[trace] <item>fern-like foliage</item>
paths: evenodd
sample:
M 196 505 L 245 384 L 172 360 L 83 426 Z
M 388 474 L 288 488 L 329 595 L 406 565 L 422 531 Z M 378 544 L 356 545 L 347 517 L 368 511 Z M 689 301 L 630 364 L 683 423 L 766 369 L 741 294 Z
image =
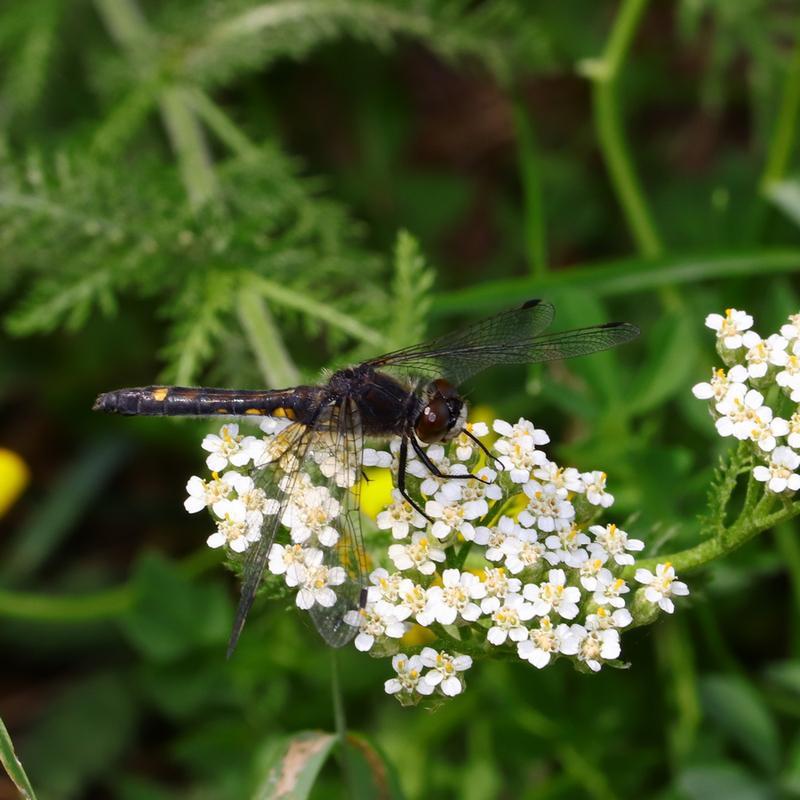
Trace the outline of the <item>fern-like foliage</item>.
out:
M 124 182 L 114 167 L 64 156 L 51 166 L 29 158 L 22 169 L 6 160 L 1 169 L 0 226 L 6 265 L 17 280 L 6 279 L 6 289 L 28 287 L 6 318 L 6 328 L 14 335 L 49 332 L 63 325 L 75 330 L 95 312 L 112 313 L 125 293 L 154 298 L 171 322 L 165 376 L 193 382 L 211 357 L 214 343 L 234 326 L 236 291 L 253 275 L 266 277 L 299 296 L 311 293 L 318 302 L 364 319 L 365 310 L 382 306 L 373 281 L 381 262 L 359 246 L 360 229 L 339 205 L 320 196 L 319 182 L 299 177 L 296 164 L 274 147 L 265 146 L 250 158 L 229 160 L 218 170 L 219 198 L 198 212 L 189 208 L 177 171 L 150 162 L 135 165 L 136 181 Z M 323 321 L 306 314 L 304 327 L 310 335 L 319 331 Z
M 323 183 L 311 177 L 264 130 L 252 141 L 253 122 L 232 119 L 210 93 L 233 85 L 239 77 L 285 58 L 300 59 L 325 42 L 349 36 L 384 48 L 402 38 L 418 39 L 446 58 L 470 58 L 506 82 L 523 65 L 530 68 L 546 59 L 547 45 L 535 17 L 518 0 L 293 0 L 208 2 L 204 0 L 96 0 L 83 4 L 33 0 L 0 8 L 0 56 L 10 67 L 0 82 L 0 114 L 8 116 L 11 142 L 0 151 L 0 292 L 12 298 L 5 329 L 16 336 L 79 328 L 95 315 L 118 313 L 128 296 L 151 301 L 165 320 L 165 379 L 194 383 L 222 350 L 242 356 L 235 339 L 277 326 L 242 325 L 241 291 L 258 292 L 281 328 L 298 322 L 306 339 L 324 332 L 340 360 L 422 338 L 432 277 L 410 235 L 398 239 L 394 285 L 390 294 L 381 287 L 381 260 L 363 247 L 363 233 L 344 207 L 325 196 Z M 62 139 L 29 137 L 20 122 L 57 81 L 52 72 L 61 25 L 81 33 L 80 67 L 75 66 L 74 91 L 91 100 L 92 118 L 64 109 L 58 128 Z M 285 342 L 275 342 L 271 352 L 286 352 Z M 388 318 L 387 336 L 376 328 Z
M 730 511 L 729 505 L 739 482 L 740 475 L 752 472 L 752 452 L 742 443 L 739 447 L 733 448 L 720 458 L 707 493 L 707 506 L 708 512 L 699 519 L 701 532 L 706 536 L 713 537 L 722 535 L 727 524 Z

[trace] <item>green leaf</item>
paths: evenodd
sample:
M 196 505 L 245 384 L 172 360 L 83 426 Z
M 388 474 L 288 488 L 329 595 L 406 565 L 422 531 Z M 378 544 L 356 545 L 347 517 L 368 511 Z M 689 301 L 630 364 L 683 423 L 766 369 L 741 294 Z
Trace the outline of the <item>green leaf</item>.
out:
M 722 798 L 726 800 L 777 800 L 777 793 L 768 786 L 758 780 L 738 764 L 723 762 L 718 764 L 708 764 L 687 769 L 679 775 L 677 782 L 681 798 L 687 800 L 708 800 Z
M 738 677 L 718 675 L 704 678 L 701 683 L 701 698 L 707 714 L 723 735 L 751 758 L 765 772 L 776 773 L 780 763 L 780 741 L 776 723 L 760 695 L 749 683 Z
M 109 674 L 95 676 L 73 685 L 49 704 L 43 717 L 21 744 L 20 748 L 31 773 L 37 776 L 37 785 L 40 796 L 66 800 L 84 796 L 85 787 L 106 775 L 130 745 L 135 732 L 136 710 L 130 688 L 120 677 Z
M 729 254 L 697 255 L 678 254 L 658 259 L 625 259 L 589 265 L 578 265 L 566 270 L 551 272 L 540 278 L 517 278 L 477 283 L 468 288 L 435 295 L 433 310 L 436 315 L 468 312 L 473 313 L 497 310 L 532 297 L 541 296 L 547 298 L 549 292 L 574 288 L 588 292 L 597 297 L 611 297 L 677 285 L 716 280 L 730 280 L 741 277 L 797 272 L 800 267 L 800 248 L 766 249 Z
M 134 646 L 148 658 L 159 661 L 174 660 L 198 648 L 210 645 L 223 645 L 229 634 L 231 622 L 231 610 L 229 601 L 222 587 L 218 585 L 195 585 L 182 574 L 178 568 L 158 554 L 148 553 L 142 556 L 135 569 L 131 584 L 134 595 L 131 606 L 121 620 L 124 633 Z
M 800 227 L 800 180 L 795 178 L 781 181 L 771 184 L 766 191 L 766 195 L 769 201 L 792 221 Z
M 0 759 L 7 773 L 25 800 L 36 800 L 34 791 L 22 765 L 15 752 L 13 744 L 4 722 L 0 718 Z
M 397 775 L 391 763 L 374 743 L 361 734 L 347 733 L 347 753 L 351 798 L 369 800 L 376 798 L 383 800 L 401 800 L 403 795 Z
M 421 341 L 424 337 L 430 306 L 430 292 L 434 279 L 434 273 L 426 264 L 417 240 L 406 231 L 401 230 L 397 236 L 394 261 L 395 271 L 393 283 L 393 315 L 389 329 L 388 346 L 392 348 L 399 348 Z
M 689 315 L 679 312 L 674 312 L 661 317 L 643 333 L 649 355 L 641 360 L 641 367 L 626 400 L 626 408 L 632 414 L 646 412 L 660 406 L 688 385 L 694 372 L 696 347 L 694 323 Z
M 258 788 L 252 796 L 254 800 L 305 800 L 309 795 L 320 771 L 337 741 L 335 734 L 313 731 L 308 731 L 277 741 L 268 751 L 260 771 L 263 777 L 258 783 Z

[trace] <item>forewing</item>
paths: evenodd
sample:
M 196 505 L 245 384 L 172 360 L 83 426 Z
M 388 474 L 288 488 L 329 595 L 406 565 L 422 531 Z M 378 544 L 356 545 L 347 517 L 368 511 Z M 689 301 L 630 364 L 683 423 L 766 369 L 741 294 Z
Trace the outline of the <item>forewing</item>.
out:
M 510 348 L 519 348 L 523 342 L 530 342 L 547 328 L 553 320 L 555 312 L 552 304 L 538 300 L 530 300 L 521 307 L 505 311 L 460 330 L 449 333 L 435 339 L 381 356 L 367 363 L 377 368 L 395 367 L 432 378 L 444 377 L 457 385 L 477 373 L 497 363 L 517 363 L 498 361 Z
M 627 323 L 613 323 L 545 335 L 541 335 L 553 319 L 554 311 L 552 304 L 536 301 L 530 301 L 520 308 L 507 311 L 477 323 L 471 327 L 416 346 L 380 357 L 369 363 L 377 368 L 399 368 L 430 377 L 445 377 L 455 386 L 491 366 L 534 363 L 570 358 L 604 350 L 631 340 L 640 334 L 638 328 Z
M 342 570 L 344 578 L 343 582 L 332 587 L 336 597 L 335 601 L 330 607 L 316 603 L 308 611 L 320 635 L 331 647 L 341 647 L 353 639 L 359 629 L 344 620 L 348 612 L 359 610 L 362 590 L 366 583 L 366 558 L 363 543 L 359 510 L 363 444 L 363 438 L 360 417 L 353 401 L 346 397 L 341 404 L 330 409 L 330 415 L 326 425 L 329 435 L 320 437 L 312 446 L 315 460 L 323 461 L 322 468 L 330 494 L 337 507 L 331 523 L 338 533 L 338 541 L 334 546 L 323 548 L 324 563 L 332 570 Z
M 252 606 L 266 569 L 271 548 L 281 527 L 281 520 L 287 505 L 291 498 L 304 465 L 309 455 L 314 432 L 302 424 L 294 423 L 287 427 L 273 438 L 271 446 L 276 448 L 276 458 L 264 466 L 250 472 L 256 486 L 264 491 L 267 497 L 276 501 L 272 510 L 276 513 L 265 514 L 260 531 L 260 538 L 249 547 L 246 553 L 242 574 L 241 594 L 227 651 L 229 658 L 235 648 L 248 614 Z

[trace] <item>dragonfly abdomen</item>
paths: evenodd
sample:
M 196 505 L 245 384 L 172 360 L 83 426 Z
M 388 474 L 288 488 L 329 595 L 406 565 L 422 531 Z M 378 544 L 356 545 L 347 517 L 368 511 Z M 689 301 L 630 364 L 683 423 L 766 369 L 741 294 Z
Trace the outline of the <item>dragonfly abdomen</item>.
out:
M 295 419 L 297 415 L 295 407 L 298 396 L 302 397 L 301 386 L 294 390 L 272 391 L 255 391 L 203 388 L 149 386 L 115 390 L 99 395 L 94 405 L 94 410 L 125 415 L 185 416 L 277 416 Z

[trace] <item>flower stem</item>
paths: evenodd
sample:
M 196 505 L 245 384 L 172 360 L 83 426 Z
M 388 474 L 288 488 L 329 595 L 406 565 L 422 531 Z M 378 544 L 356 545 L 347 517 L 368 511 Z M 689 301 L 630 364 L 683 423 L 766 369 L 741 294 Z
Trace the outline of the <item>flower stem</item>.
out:
M 81 595 L 64 596 L 5 590 L 0 590 L 0 617 L 41 622 L 93 622 L 119 617 L 130 608 L 135 598 L 133 586 L 129 582 L 115 588 Z M 211 567 L 219 563 L 219 553 L 208 548 L 204 548 L 184 559 L 180 564 L 181 570 L 186 577 L 197 577 Z
M 655 258 L 662 254 L 663 246 L 637 177 L 621 123 L 617 91 L 617 81 L 629 51 L 632 40 L 647 4 L 647 0 L 624 0 L 614 23 L 603 54 L 600 59 L 589 60 L 580 65 L 581 72 L 593 82 L 593 102 L 595 125 L 601 150 L 612 185 L 623 210 L 629 230 L 641 255 L 648 258 Z
M 799 29 L 783 90 L 773 135 L 770 142 L 766 163 L 760 183 L 761 194 L 768 194 L 773 185 L 783 179 L 792 155 L 798 117 L 800 113 L 800 29 Z
M 635 565 L 625 568 L 624 577 L 631 579 L 637 568 L 654 569 L 657 563 L 670 562 L 678 572 L 694 570 L 738 548 L 755 536 L 800 514 L 800 501 L 793 503 L 785 503 L 774 511 L 776 495 L 767 493 L 749 510 L 745 509 L 733 525 L 724 529 L 717 535 L 693 547 L 667 555 L 662 555 L 637 561 Z
M 531 277 L 539 278 L 547 272 L 547 252 L 546 229 L 543 200 L 541 170 L 541 160 L 539 156 L 538 143 L 529 113 L 523 102 L 518 98 L 513 101 L 513 114 L 517 143 L 517 153 L 523 193 L 525 254 L 528 260 Z
M 335 728 L 339 744 L 338 752 L 340 765 L 348 790 L 348 795 L 352 796 L 354 788 L 353 777 L 347 751 L 347 725 L 340 680 L 338 660 L 338 653 L 336 649 L 331 649 L 331 686 L 333 705 Z
M 239 320 L 251 350 L 255 356 L 266 385 L 275 388 L 296 385 L 299 379 L 299 374 L 285 347 L 281 336 L 267 305 L 261 297 L 246 286 L 238 293 L 237 310 Z

